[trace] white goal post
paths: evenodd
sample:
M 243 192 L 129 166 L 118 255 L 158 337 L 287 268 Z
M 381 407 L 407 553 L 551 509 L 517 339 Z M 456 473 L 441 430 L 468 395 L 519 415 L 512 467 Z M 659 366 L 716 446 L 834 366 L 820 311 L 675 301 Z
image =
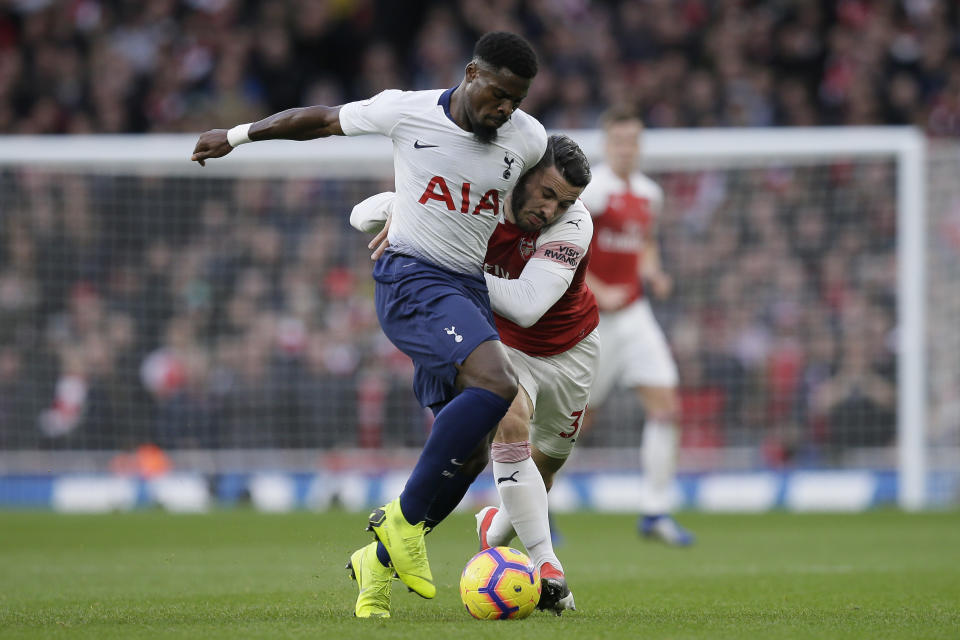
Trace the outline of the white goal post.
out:
M 854 127 L 846 128 L 650 130 L 644 134 L 644 166 L 653 171 L 675 171 L 693 167 L 730 167 L 761 168 L 783 163 L 793 166 L 853 158 L 882 158 L 895 166 L 896 221 L 896 439 L 899 505 L 912 511 L 927 506 L 927 427 L 928 421 L 926 320 L 927 303 L 926 269 L 927 141 L 918 129 L 903 127 Z M 0 168 L 33 166 L 56 170 L 129 174 L 197 177 L 278 175 L 289 177 L 371 178 L 381 180 L 392 175 L 392 152 L 389 140 L 372 137 L 301 142 L 272 141 L 242 146 L 225 158 L 209 161 L 204 169 L 188 160 L 197 136 L 193 135 L 87 136 L 0 137 Z M 602 158 L 602 137 L 599 131 L 568 131 L 593 161 Z

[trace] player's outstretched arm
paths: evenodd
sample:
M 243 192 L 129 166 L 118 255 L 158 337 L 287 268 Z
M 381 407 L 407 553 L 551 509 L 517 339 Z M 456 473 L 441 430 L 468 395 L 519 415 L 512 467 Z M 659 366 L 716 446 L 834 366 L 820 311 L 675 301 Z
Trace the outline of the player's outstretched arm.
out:
M 213 129 L 201 134 L 190 159 L 204 166 L 207 159 L 224 157 L 237 145 L 253 141 L 277 139 L 298 140 L 307 140 L 336 135 L 344 135 L 339 118 L 340 106 L 332 107 L 319 105 L 290 109 L 274 114 L 256 122 L 238 125 L 230 129 Z

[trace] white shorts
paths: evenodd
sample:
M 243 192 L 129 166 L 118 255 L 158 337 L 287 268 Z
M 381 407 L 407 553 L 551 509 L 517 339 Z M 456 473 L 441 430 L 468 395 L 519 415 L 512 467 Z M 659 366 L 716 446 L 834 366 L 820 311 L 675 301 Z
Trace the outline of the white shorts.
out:
M 677 386 L 678 380 L 677 367 L 664 335 L 654 316 L 648 301 L 644 297 L 621 310 L 600 314 L 599 332 L 602 340 L 599 364 L 590 395 L 591 403 L 600 406 L 616 386 L 630 388 L 642 386 L 671 388 Z
M 596 329 L 565 353 L 545 357 L 529 355 L 508 346 L 507 350 L 518 377 L 518 381 L 530 398 L 534 406 L 534 412 L 530 428 L 530 441 L 540 451 L 551 458 L 566 459 L 569 455 L 581 428 L 600 351 L 600 339 Z

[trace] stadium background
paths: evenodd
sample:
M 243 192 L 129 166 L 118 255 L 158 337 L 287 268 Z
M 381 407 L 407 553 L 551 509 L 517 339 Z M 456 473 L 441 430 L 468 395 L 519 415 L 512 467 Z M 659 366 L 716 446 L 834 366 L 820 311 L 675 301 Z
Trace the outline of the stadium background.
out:
M 41 470 L 146 475 L 172 468 L 218 475 L 216 493 L 229 501 L 251 492 L 250 471 L 292 472 L 295 503 L 325 490 L 316 473 L 402 468 L 424 439 L 429 424 L 409 393 L 411 366 L 382 336 L 375 321 L 365 243 L 346 224 L 350 205 L 393 181 L 286 177 L 147 175 L 12 166 L 0 169 L 0 436 L 7 503 L 31 503 Z M 930 137 L 945 185 L 956 165 L 953 137 L 960 134 L 960 59 L 957 6 L 948 2 L 473 2 L 232 2 L 219 0 L 124 2 L 23 0 L 0 8 L 0 134 L 186 133 L 253 120 L 293 105 L 343 103 L 388 88 L 436 88 L 456 85 L 477 35 L 492 29 L 512 29 L 531 38 L 543 64 L 524 107 L 551 128 L 592 129 L 606 104 L 635 102 L 650 128 L 914 124 Z M 685 471 L 867 468 L 881 473 L 872 500 L 890 501 L 896 424 L 896 224 L 894 164 L 870 158 L 791 168 L 655 171 L 668 197 L 661 231 L 665 263 L 679 289 L 657 307 L 681 369 Z M 629 395 L 615 397 L 580 443 L 582 468 L 636 469 L 641 411 Z M 956 340 L 937 343 L 946 361 L 930 395 L 937 400 L 931 445 L 958 446 Z M 960 237 L 954 184 L 930 210 L 939 273 L 955 291 Z M 843 390 L 842 374 L 853 369 L 868 382 L 869 391 Z M 156 443 L 166 454 L 135 453 L 145 443 Z M 282 478 L 258 478 L 283 496 Z M 944 487 L 944 502 L 956 501 L 956 483 Z M 935 327 L 947 336 L 955 314 Z M 144 502 L 135 491 L 120 502 Z

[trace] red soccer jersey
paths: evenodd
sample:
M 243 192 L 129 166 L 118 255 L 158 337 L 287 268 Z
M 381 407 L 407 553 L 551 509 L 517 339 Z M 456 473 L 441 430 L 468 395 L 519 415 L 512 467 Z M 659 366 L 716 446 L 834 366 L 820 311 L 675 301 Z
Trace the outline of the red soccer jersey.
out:
M 524 328 L 499 315 L 494 315 L 502 343 L 532 356 L 550 356 L 565 352 L 577 344 L 598 326 L 599 319 L 597 303 L 593 294 L 585 283 L 585 274 L 590 255 L 588 250 L 584 256 L 583 250 L 565 250 L 577 244 L 563 238 L 582 231 L 582 245 L 585 249 L 589 245 L 588 229 L 579 229 L 589 225 L 589 216 L 582 206 L 577 206 L 576 211 L 572 208 L 553 224 L 539 231 L 525 232 L 513 223 L 504 221 L 499 224 L 490 239 L 484 265 L 486 271 L 498 277 L 513 279 L 519 277 L 525 266 L 532 258 L 552 260 L 569 265 L 575 260 L 579 259 L 571 284 L 558 301 L 532 327 Z
M 624 306 L 628 305 L 643 295 L 642 284 L 639 274 L 645 240 L 649 236 L 654 218 L 659 212 L 663 200 L 662 191 L 653 181 L 639 173 L 633 174 L 628 183 L 616 175 L 604 164 L 595 170 L 593 179 L 583 194 L 584 202 L 594 216 L 594 232 L 591 248 L 590 274 L 608 284 L 631 286 L 632 291 Z

